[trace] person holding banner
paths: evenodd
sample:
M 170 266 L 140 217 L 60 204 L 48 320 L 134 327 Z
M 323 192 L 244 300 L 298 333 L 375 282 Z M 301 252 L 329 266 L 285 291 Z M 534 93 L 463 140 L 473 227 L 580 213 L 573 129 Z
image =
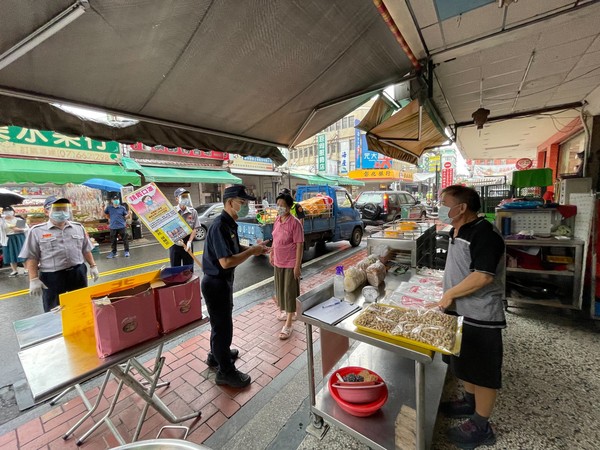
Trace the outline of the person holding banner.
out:
M 172 267 L 194 264 L 193 253 L 193 242 L 200 224 L 197 211 L 193 207 L 189 191 L 184 188 L 177 188 L 174 194 L 178 204 L 177 211 L 187 223 L 192 230 L 190 234 L 174 245 L 170 247 L 169 251 L 171 268 Z
M 71 215 L 71 207 L 69 199 L 50 196 L 45 200 L 44 207 L 46 213 L 49 217 L 49 221 L 33 226 L 30 230 L 19 256 L 27 260 L 25 264 L 28 270 L 30 283 L 30 295 L 34 297 L 43 297 L 43 311 L 48 312 L 59 305 L 59 294 L 87 287 L 87 268 L 84 262 L 88 263 L 90 267 L 90 273 L 94 281 L 98 280 L 99 272 L 92 254 L 92 244 L 83 226 L 79 223 L 70 221 Z
M 241 246 L 239 242 L 236 220 L 248 215 L 248 201 L 255 201 L 255 197 L 249 195 L 244 185 L 235 185 L 225 189 L 223 196 L 224 208 L 220 216 L 215 219 L 208 231 L 205 242 L 202 262 L 204 273 L 201 284 L 202 293 L 209 313 L 211 326 L 210 349 L 206 362 L 210 368 L 217 369 L 216 385 L 228 385 L 235 388 L 247 387 L 251 382 L 250 376 L 237 370 L 234 363 L 240 352 L 236 349 L 231 349 L 233 333 L 233 288 L 235 268 L 251 257 L 267 253 L 267 247 L 263 244 L 247 247 Z

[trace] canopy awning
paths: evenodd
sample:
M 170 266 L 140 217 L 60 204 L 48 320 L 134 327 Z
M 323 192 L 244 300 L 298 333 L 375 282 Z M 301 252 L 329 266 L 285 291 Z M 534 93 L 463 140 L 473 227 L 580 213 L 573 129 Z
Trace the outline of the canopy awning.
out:
M 71 162 L 9 158 L 1 157 L 0 162 L 0 183 L 32 183 L 39 184 L 50 183 L 62 185 L 68 183 L 79 184 L 91 178 L 100 178 L 114 181 L 122 185 L 131 184 L 135 186 L 141 185 L 141 178 L 136 172 L 128 172 L 118 165 L 96 164 L 90 164 Z
M 412 64 L 372 1 L 359 0 L 316 0 L 269 2 L 270 7 L 256 7 L 256 3 L 233 0 L 210 2 L 147 0 L 128 2 L 109 0 L 56 0 L 49 2 L 34 0 L 13 0 L 0 14 L 0 125 L 15 125 L 125 143 L 141 142 L 153 146 L 211 149 L 244 155 L 267 157 L 280 165 L 285 159 L 276 146 L 291 147 L 323 130 L 385 88 L 410 76 Z M 51 103 L 88 107 L 138 120 L 130 126 L 119 128 L 84 120 L 55 107 Z M 45 26 L 51 36 L 45 40 L 32 38 Z
M 347 177 L 330 175 L 318 175 L 322 178 L 326 178 L 324 179 L 335 181 L 336 185 L 345 186 L 364 186 L 365 184 L 364 182 L 357 180 L 352 179 Z
M 319 175 L 313 174 L 309 174 L 298 172 L 290 171 L 290 176 L 306 180 L 309 185 L 337 185 L 336 180 L 324 178 Z
M 425 150 L 441 145 L 449 139 L 438 129 L 425 108 L 421 107 L 418 100 L 414 100 L 395 114 L 388 118 L 390 110 L 380 98 L 373 106 L 365 118 L 357 127 L 367 133 L 366 137 L 369 150 L 375 151 L 398 160 L 417 165 L 418 160 Z
M 242 169 L 231 168 L 231 173 L 235 174 L 244 175 L 268 176 L 280 177 L 282 175 L 281 172 L 270 171 L 264 170 Z
M 206 183 L 229 184 L 241 184 L 242 180 L 226 171 L 195 169 L 187 169 L 171 168 L 143 166 L 140 171 L 144 176 L 146 182 L 152 182 L 175 183 L 179 182 L 186 183 Z

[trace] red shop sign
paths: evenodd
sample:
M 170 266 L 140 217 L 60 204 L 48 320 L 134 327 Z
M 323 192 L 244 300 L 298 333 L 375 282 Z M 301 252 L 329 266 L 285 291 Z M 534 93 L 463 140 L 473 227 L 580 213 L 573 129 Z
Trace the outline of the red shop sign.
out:
M 533 161 L 529 158 L 520 158 L 515 164 L 516 168 L 519 170 L 526 170 L 531 168 L 533 164 Z

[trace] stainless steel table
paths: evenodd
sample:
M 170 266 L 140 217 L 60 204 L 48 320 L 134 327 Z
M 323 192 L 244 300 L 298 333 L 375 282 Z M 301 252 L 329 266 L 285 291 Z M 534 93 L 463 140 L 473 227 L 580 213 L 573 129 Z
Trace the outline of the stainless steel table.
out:
M 416 448 L 424 449 L 430 446 L 439 403 L 446 373 L 446 365 L 432 351 L 357 330 L 352 323 L 358 312 L 335 325 L 331 325 L 301 314 L 316 305 L 325 301 L 333 296 L 333 279 L 300 296 L 297 300 L 297 308 L 299 319 L 305 323 L 306 331 L 309 385 L 309 393 L 314 427 L 322 428 L 324 418 L 340 427 L 372 448 L 382 450 L 395 448 L 395 420 L 403 404 L 416 410 Z M 383 377 L 387 384 L 390 394 L 387 402 L 379 412 L 370 417 L 355 417 L 340 409 L 329 393 L 326 381 L 320 392 L 316 392 L 312 330 L 313 325 L 324 331 L 362 342 L 349 356 L 349 365 L 359 365 L 373 370 Z M 412 276 L 410 272 L 402 276 L 387 274 L 385 292 L 390 292 L 398 286 L 401 281 L 406 281 Z M 347 294 L 347 298 L 362 306 L 364 302 L 364 296 Z M 321 360 L 332 360 L 331 355 L 324 354 L 322 343 Z
M 118 387 L 107 413 L 76 441 L 80 446 L 94 430 L 104 423 L 108 426 L 120 444 L 125 444 L 125 440 L 116 429 L 110 419 L 123 385 L 127 385 L 143 399 L 145 404 L 132 440 L 137 441 L 149 406 L 153 406 L 169 423 L 178 423 L 201 416 L 199 411 L 177 418 L 155 393 L 156 387 L 168 385 L 168 383 L 159 384 L 160 375 L 165 361 L 162 352 L 164 343 L 207 323 L 208 319 L 203 318 L 166 334 L 129 348 L 103 359 L 97 356 L 95 336 L 92 329 L 67 337 L 60 335 L 43 340 L 37 335 L 38 344 L 28 346 L 18 353 L 34 400 L 39 401 L 62 395 L 70 389 L 76 389 L 89 410 L 62 438 L 68 439 L 73 433 L 98 407 L 111 374 L 119 381 Z M 106 373 L 95 404 L 91 406 L 79 384 L 104 373 Z M 156 348 L 156 354 L 153 368 L 149 370 L 138 361 L 137 357 Z M 51 322 L 57 320 L 48 313 L 35 318 L 43 326 L 44 320 Z M 134 373 L 142 377 L 141 382 L 135 377 Z

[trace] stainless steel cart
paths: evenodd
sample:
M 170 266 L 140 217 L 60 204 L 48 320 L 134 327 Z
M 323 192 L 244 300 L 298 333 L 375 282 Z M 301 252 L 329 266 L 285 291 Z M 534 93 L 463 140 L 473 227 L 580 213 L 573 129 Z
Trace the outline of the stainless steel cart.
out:
M 372 448 L 382 450 L 395 448 L 395 423 L 401 407 L 405 405 L 416 410 L 416 426 L 414 431 L 417 449 L 425 449 L 430 447 L 438 407 L 443 387 L 447 366 L 432 351 L 416 346 L 411 346 L 373 334 L 358 331 L 352 323 L 358 312 L 336 324 L 331 325 L 301 314 L 312 307 L 325 301 L 333 296 L 333 279 L 300 296 L 297 300 L 297 308 L 299 319 L 305 323 L 307 346 L 309 393 L 311 404 L 312 425 L 318 429 L 324 427 L 324 420 L 337 426 Z M 347 413 L 340 408 L 329 393 L 326 381 L 318 392 L 315 377 L 315 357 L 313 337 L 313 326 L 319 328 L 321 335 L 321 361 L 347 361 L 349 365 L 359 365 L 373 370 L 383 378 L 388 386 L 389 396 L 388 400 L 382 409 L 371 417 L 356 417 Z M 329 339 L 335 336 L 341 336 L 361 342 L 356 348 L 339 358 L 334 346 L 324 345 L 323 339 Z M 401 276 L 387 274 L 385 290 L 389 292 L 397 287 L 401 281 L 407 281 L 411 273 Z M 356 295 L 354 302 L 362 306 L 364 302 L 363 295 Z

